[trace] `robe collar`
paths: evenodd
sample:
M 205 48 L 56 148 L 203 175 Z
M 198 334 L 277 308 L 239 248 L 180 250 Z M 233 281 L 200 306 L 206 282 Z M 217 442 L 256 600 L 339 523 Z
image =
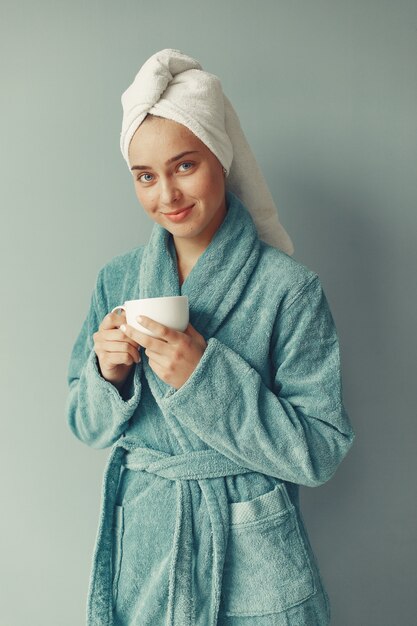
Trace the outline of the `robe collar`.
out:
M 205 249 L 180 287 L 176 253 L 172 235 L 168 230 L 155 222 L 149 241 L 144 250 L 139 275 L 139 298 L 146 298 L 177 295 L 187 295 L 189 300 L 190 323 L 208 341 L 216 332 L 228 314 L 238 301 L 258 262 L 260 251 L 260 241 L 254 221 L 248 210 L 236 195 L 227 190 L 226 195 L 227 214 Z M 162 393 L 171 388 L 154 374 L 148 363 L 144 364 L 145 375 L 155 391 L 155 377 Z
M 202 253 L 180 288 L 176 251 L 171 233 L 160 225 L 155 223 L 148 243 L 145 248 L 142 259 L 139 278 L 139 298 L 145 298 L 178 295 L 187 295 L 189 299 L 190 323 L 207 338 L 213 336 L 226 316 L 238 300 L 258 261 L 260 250 L 260 243 L 254 222 L 249 212 L 236 195 L 229 191 L 226 194 L 227 214 L 206 249 Z

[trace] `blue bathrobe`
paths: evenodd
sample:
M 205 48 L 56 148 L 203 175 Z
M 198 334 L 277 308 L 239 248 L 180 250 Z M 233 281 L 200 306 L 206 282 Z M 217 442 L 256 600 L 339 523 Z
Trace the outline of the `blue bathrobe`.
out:
M 338 337 L 332 315 L 318 275 L 283 252 L 261 241 L 250 213 L 235 195 L 228 191 L 226 218 L 180 287 L 175 247 L 170 232 L 155 223 L 148 243 L 115 257 L 100 269 L 87 315 L 72 350 L 68 372 L 69 393 L 66 410 L 68 423 L 73 433 L 91 448 L 111 448 L 103 479 L 101 512 L 93 557 L 87 604 L 87 626 L 326 626 L 329 622 L 329 603 L 299 508 L 299 485 L 317 487 L 331 478 L 353 443 L 354 433 L 342 399 Z M 187 294 L 189 299 L 191 323 L 208 342 L 204 354 L 190 378 L 177 390 L 158 378 L 141 347 L 142 362 L 134 365 L 121 392 L 101 376 L 92 336 L 107 313 L 128 299 Z

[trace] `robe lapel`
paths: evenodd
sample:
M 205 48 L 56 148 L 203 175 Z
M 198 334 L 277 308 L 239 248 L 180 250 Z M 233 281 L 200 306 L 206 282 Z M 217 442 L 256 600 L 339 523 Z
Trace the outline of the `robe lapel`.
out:
M 238 301 L 258 262 L 260 251 L 260 242 L 254 222 L 247 209 L 233 193 L 227 192 L 228 211 L 222 224 L 180 288 L 175 247 L 170 233 L 156 223 L 142 258 L 139 280 L 139 298 L 175 295 L 187 295 L 189 299 L 190 322 L 207 340 L 214 335 L 226 317 Z M 192 515 L 192 491 L 200 489 L 204 495 L 212 528 L 213 542 L 213 566 L 211 580 L 206 583 L 211 586 L 211 599 L 205 624 L 216 625 L 220 601 L 221 583 L 228 538 L 229 519 L 227 493 L 224 478 L 198 479 L 198 488 L 194 481 L 178 481 L 184 506 L 180 519 L 180 533 L 186 533 L 184 541 L 190 541 L 188 537 Z M 172 413 L 166 409 L 161 401 L 168 393 L 173 393 L 175 389 L 160 379 L 150 367 L 147 357 L 143 355 L 143 370 L 151 391 L 182 451 L 188 452 L 202 448 Z M 174 562 L 169 598 L 170 616 L 169 624 L 189 623 L 187 610 L 175 600 L 179 592 L 182 598 L 189 598 L 191 591 L 190 561 L 181 553 L 181 558 Z
M 189 300 L 190 322 L 207 340 L 214 335 L 228 314 L 239 300 L 244 289 L 257 264 L 260 251 L 260 242 L 254 222 L 248 210 L 232 192 L 227 192 L 226 201 L 228 209 L 225 218 L 208 246 L 201 255 L 180 289 L 176 251 L 171 234 L 159 224 L 155 224 L 142 258 L 139 280 L 139 297 L 144 298 L 177 295 L 187 295 Z M 164 395 L 172 388 L 157 377 L 144 357 L 144 371 L 151 389 L 157 399 L 160 394 Z

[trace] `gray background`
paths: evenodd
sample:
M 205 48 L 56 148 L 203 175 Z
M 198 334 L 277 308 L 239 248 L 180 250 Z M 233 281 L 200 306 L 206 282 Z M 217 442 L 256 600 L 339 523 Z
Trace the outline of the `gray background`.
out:
M 416 353 L 416 112 L 417 6 L 414 1 L 346 0 L 160 2 L 1 1 L 2 112 L 1 125 L 2 230 L 0 251 L 2 272 L 1 377 L 2 392 L 0 625 L 71 626 L 83 624 L 92 550 L 97 530 L 102 474 L 110 449 L 96 451 L 80 443 L 70 432 L 65 421 L 66 371 L 70 350 L 84 318 L 98 268 L 115 255 L 147 241 L 152 225 L 135 198 L 131 177 L 119 150 L 121 95 L 148 56 L 165 47 L 175 47 L 199 59 L 205 69 L 219 75 L 269 183 L 284 225 L 295 243 L 295 258 L 320 274 L 340 335 L 345 402 L 357 434 L 355 444 L 331 481 L 316 489 L 302 488 L 303 512 L 332 603 L 333 626 L 413 626 L 416 622 Z

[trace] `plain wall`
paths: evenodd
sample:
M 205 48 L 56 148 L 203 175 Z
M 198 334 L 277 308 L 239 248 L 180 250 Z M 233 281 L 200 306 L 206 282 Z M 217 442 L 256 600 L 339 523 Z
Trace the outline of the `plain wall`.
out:
M 332 605 L 333 626 L 411 626 L 416 620 L 416 385 L 416 206 L 417 4 L 410 0 L 227 1 L 133 2 L 42 0 L 38 2 L 3 0 L 0 7 L 2 228 L 0 245 L 3 297 L 1 310 L 2 464 L 0 619 L 1 626 L 71 626 L 83 624 L 92 553 L 97 530 L 103 470 L 110 450 L 92 450 L 77 440 L 68 429 L 64 408 L 67 394 L 66 377 L 70 351 L 86 314 L 98 269 L 115 255 L 147 241 L 152 225 L 135 198 L 131 176 L 118 148 L 122 114 L 120 98 L 143 62 L 160 48 L 175 47 L 197 58 L 206 70 L 218 75 L 236 110 L 278 206 L 280 218 L 295 244 L 295 258 L 319 273 L 333 312 L 340 339 L 345 403 L 357 434 L 355 444 L 331 481 L 319 488 L 301 489 L 303 513 Z

